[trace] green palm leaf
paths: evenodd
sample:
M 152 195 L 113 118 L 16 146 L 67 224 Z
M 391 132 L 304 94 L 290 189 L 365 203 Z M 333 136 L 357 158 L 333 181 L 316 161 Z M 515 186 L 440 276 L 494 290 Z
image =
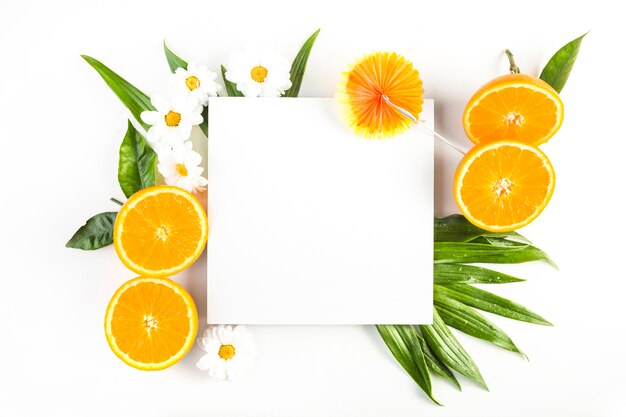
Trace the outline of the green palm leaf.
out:
M 522 282 L 525 280 L 510 275 L 478 266 L 452 263 L 438 263 L 434 265 L 434 284 L 455 284 L 459 283 L 470 284 L 497 284 L 517 282 Z
M 187 69 L 188 63 L 170 50 L 165 41 L 163 43 L 164 51 L 170 70 L 174 73 L 179 68 Z
M 435 293 L 460 302 L 464 304 L 481 310 L 512 319 L 536 324 L 552 326 L 553 325 L 542 317 L 523 306 L 519 304 L 484 290 L 465 284 L 454 284 L 450 285 L 435 285 Z
M 488 389 L 478 368 L 469 355 L 454 336 L 443 321 L 436 309 L 433 309 L 433 325 L 420 325 L 419 328 L 428 346 L 441 361 L 454 370 L 468 378 L 475 381 L 486 389 Z
M 437 291 L 437 286 L 434 295 L 434 304 L 443 321 L 448 325 L 469 335 L 476 337 L 513 352 L 522 353 L 504 331 L 503 331 L 482 315 L 473 309 L 458 301 L 447 296 L 444 292 Z
M 418 337 L 424 356 L 427 365 L 430 370 L 441 376 L 449 381 L 454 385 L 461 391 L 461 386 L 456 378 L 450 368 L 443 363 L 432 351 L 428 346 L 424 338 L 420 334 L 416 333 Z
M 480 237 L 484 236 L 506 238 L 513 240 L 518 240 L 528 244 L 532 243 L 522 236 L 515 232 L 490 232 L 479 228 L 471 223 L 463 216 L 459 214 L 455 214 L 448 216 L 434 219 L 434 242 L 468 242 Z
M 463 242 L 434 242 L 434 259 L 435 263 L 478 263 L 509 264 L 522 263 L 534 261 L 544 261 L 555 267 L 557 266 L 543 251 L 536 247 L 525 244 L 521 245 L 503 246 L 483 243 Z
M 316 39 L 321 29 L 318 29 L 307 39 L 296 56 L 292 64 L 290 72 L 290 78 L 293 85 L 285 92 L 284 97 L 297 97 L 301 86 L 309 56 Z
M 131 113 L 135 119 L 144 129 L 148 130 L 149 126 L 142 121 L 140 116 L 143 111 L 155 110 L 150 101 L 150 98 L 145 94 L 120 76 L 108 67 L 96 59 L 85 55 L 81 55 L 83 59 L 93 67 L 98 72 L 105 82 L 118 97 Z
M 432 401 L 439 404 L 432 396 L 432 388 L 425 357 L 421 347 L 417 332 L 412 326 L 404 325 L 378 325 L 377 328 L 383 340 L 395 358 Z

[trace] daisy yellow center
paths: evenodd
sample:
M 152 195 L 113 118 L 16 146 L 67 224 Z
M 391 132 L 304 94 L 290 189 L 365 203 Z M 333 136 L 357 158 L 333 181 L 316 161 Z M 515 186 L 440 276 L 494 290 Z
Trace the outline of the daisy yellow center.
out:
M 508 178 L 502 178 L 498 180 L 497 180 L 492 187 L 493 192 L 499 197 L 505 197 L 511 193 L 513 184 Z
M 190 91 L 197 89 L 200 85 L 200 81 L 197 77 L 192 75 L 192 76 L 187 77 L 185 83 L 187 84 L 186 85 Z
M 178 126 L 181 120 L 181 114 L 170 110 L 165 116 L 165 122 L 167 126 L 174 127 Z
M 235 348 L 232 344 L 229 344 L 225 345 L 221 345 L 218 353 L 219 357 L 225 360 L 228 360 L 234 357 L 235 353 Z
M 179 164 L 176 165 L 176 170 L 178 174 L 182 176 L 186 176 L 188 175 L 188 171 L 184 164 L 179 163 Z
M 260 83 L 264 82 L 268 74 L 268 70 L 264 67 L 259 65 L 251 69 L 251 76 L 253 80 Z

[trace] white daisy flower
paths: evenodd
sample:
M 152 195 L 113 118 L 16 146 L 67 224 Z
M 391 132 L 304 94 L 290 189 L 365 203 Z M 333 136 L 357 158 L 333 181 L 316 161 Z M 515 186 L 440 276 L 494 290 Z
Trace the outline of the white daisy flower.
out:
M 202 157 L 196 152 L 192 150 L 192 144 L 190 140 L 181 144 L 177 144 L 171 148 L 164 147 L 158 150 L 158 170 L 164 178 L 166 184 L 179 187 L 193 193 L 204 191 L 208 183 L 207 179 L 201 176 L 204 169 L 198 166 L 202 162 Z
M 197 125 L 203 122 L 203 118 L 201 114 L 202 108 L 195 98 L 182 95 L 176 95 L 170 100 L 161 96 L 155 95 L 151 98 L 151 102 L 157 111 L 145 111 L 141 113 L 141 119 L 147 124 L 152 125 L 147 133 L 147 139 L 150 145 L 158 151 L 158 149 L 172 147 L 182 143 L 188 139 L 193 125 Z
M 205 66 L 198 66 L 193 62 L 189 62 L 186 69 L 178 68 L 172 77 L 172 82 L 174 90 L 178 93 L 193 96 L 201 105 L 207 105 L 208 101 L 208 97 L 215 97 L 222 88 L 215 80 L 217 79 L 217 74 L 211 71 Z
M 198 361 L 197 366 L 200 370 L 208 370 L 210 376 L 219 379 L 234 379 L 242 375 L 252 367 L 256 359 L 256 347 L 253 336 L 245 327 L 240 325 L 235 327 L 219 325 L 205 330 L 202 338 L 198 339 L 198 342 L 202 348 L 207 353 Z
M 260 50 L 253 50 L 247 49 L 238 51 L 233 54 L 227 67 L 225 78 L 230 81 L 236 84 L 237 89 L 247 97 L 278 97 L 284 94 L 285 91 L 290 88 L 292 84 L 290 80 L 290 63 L 274 49 L 265 48 Z

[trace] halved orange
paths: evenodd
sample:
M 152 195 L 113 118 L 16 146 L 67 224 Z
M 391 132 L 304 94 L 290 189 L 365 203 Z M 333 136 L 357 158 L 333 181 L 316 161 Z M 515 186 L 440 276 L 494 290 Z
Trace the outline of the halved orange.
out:
M 114 245 L 120 259 L 129 269 L 143 276 L 159 277 L 170 276 L 183 270 L 192 264 L 201 254 L 207 242 L 208 224 L 206 213 L 196 198 L 190 193 L 178 187 L 166 186 L 153 186 L 140 191 L 132 195 L 118 213 L 114 227 Z
M 159 370 L 169 367 L 183 358 L 193 345 L 198 329 L 198 319 L 196 306 L 191 296 L 182 286 L 167 278 L 138 277 L 123 284 L 114 294 L 106 310 L 105 323 L 105 335 L 112 350 L 122 361 L 135 368 L 143 370 Z
M 513 141 L 498 141 L 476 146 L 463 158 L 457 169 L 454 182 L 454 197 L 461 211 L 470 222 L 483 229 L 496 232 L 512 231 L 528 224 L 536 218 L 547 205 L 553 193 L 555 185 L 555 175 L 554 170 L 546 155 L 535 146 Z
M 538 145 L 547 141 L 556 133 L 562 124 L 564 113 L 563 104 L 557 92 L 549 85 L 541 79 L 524 74 L 514 74 L 505 75 L 494 79 L 481 87 L 470 99 L 463 114 L 463 126 L 468 137 L 473 143 L 477 144 L 500 140 L 515 140 L 534 145 Z

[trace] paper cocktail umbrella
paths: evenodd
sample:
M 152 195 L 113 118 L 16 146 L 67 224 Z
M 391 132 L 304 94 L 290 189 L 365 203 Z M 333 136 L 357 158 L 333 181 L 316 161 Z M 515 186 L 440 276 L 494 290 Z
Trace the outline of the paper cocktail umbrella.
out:
M 417 123 L 458 151 L 464 153 L 461 149 L 424 125 L 419 120 L 423 102 L 423 90 L 419 72 L 413 67 L 412 63 L 399 54 L 392 52 L 376 52 L 364 56 L 352 65 L 342 76 L 337 96 L 341 106 L 343 115 L 348 124 L 356 133 L 368 138 L 382 139 L 393 136 L 408 129 L 413 123 Z

